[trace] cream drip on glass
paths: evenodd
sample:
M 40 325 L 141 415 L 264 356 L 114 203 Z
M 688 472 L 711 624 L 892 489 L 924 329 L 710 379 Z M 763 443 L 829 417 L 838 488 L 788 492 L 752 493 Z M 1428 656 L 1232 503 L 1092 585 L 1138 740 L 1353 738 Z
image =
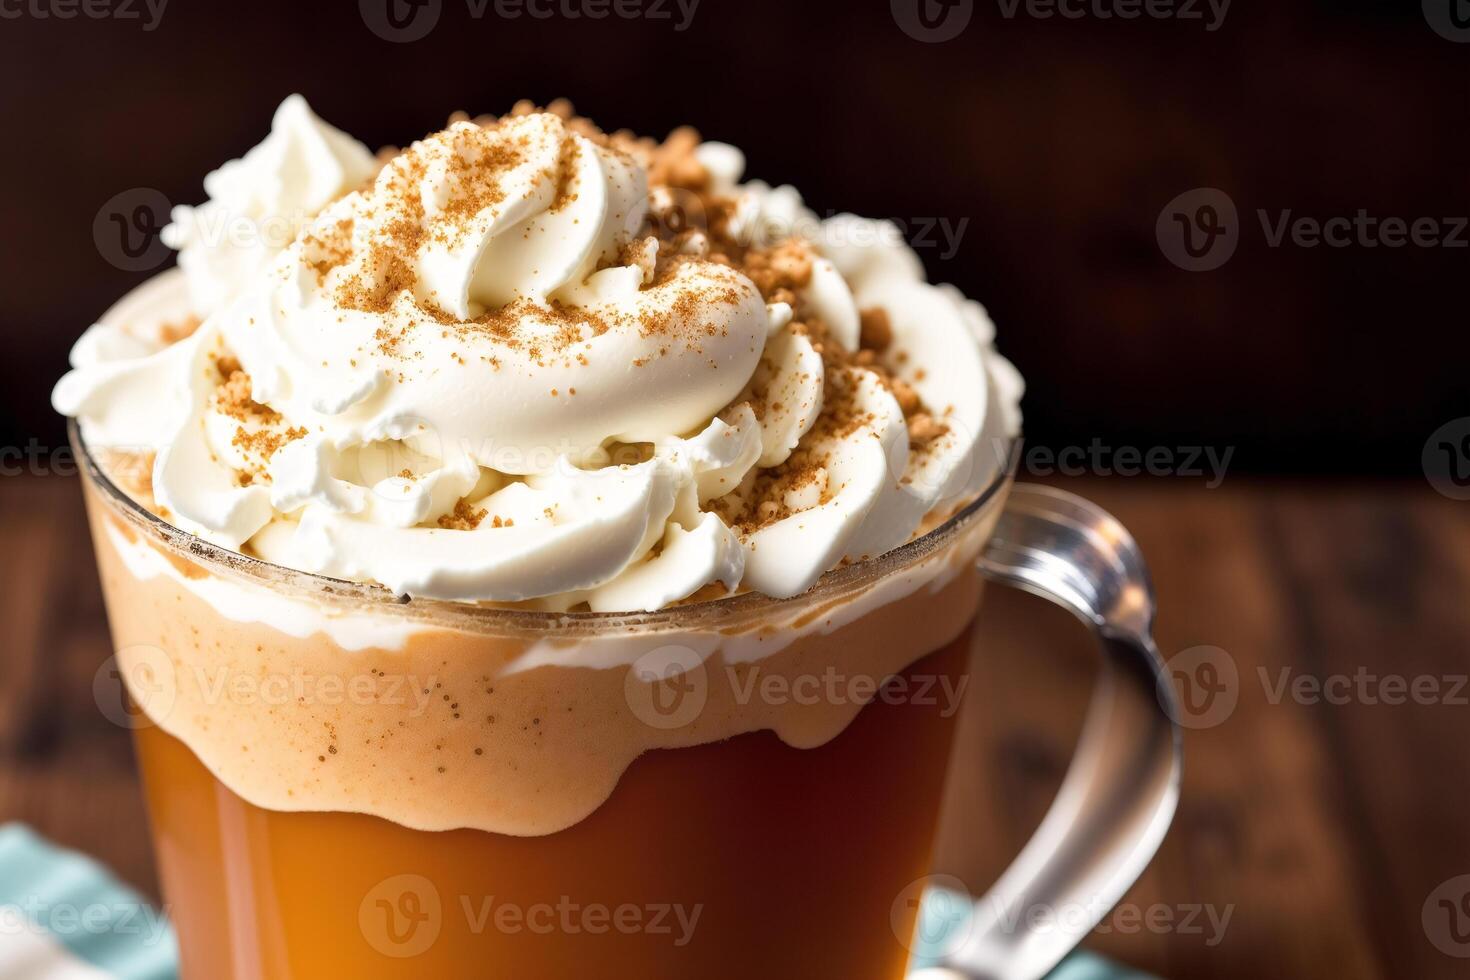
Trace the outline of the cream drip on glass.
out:
M 93 326 L 78 343 L 53 399 L 93 447 L 151 456 L 151 503 L 166 520 L 211 542 L 301 570 L 384 585 L 399 595 L 612 611 L 655 610 L 686 599 L 753 589 L 779 598 L 802 593 L 834 566 L 883 554 L 934 526 L 970 499 L 996 475 L 1005 441 L 1018 430 L 1019 376 L 992 348 L 993 329 L 983 310 L 951 287 L 933 286 L 891 225 L 845 215 L 819 222 L 792 188 L 742 182 L 743 159 L 733 147 L 681 137 L 659 147 L 552 112 L 529 111 L 490 121 L 458 121 L 378 165 L 364 147 L 316 119 L 296 96 L 282 106 L 267 142 L 211 176 L 209 204 L 176 211 L 171 233 L 200 327 L 174 343 L 129 321 Z M 227 213 L 264 225 L 285 210 L 303 226 L 284 246 L 225 253 L 199 229 Z

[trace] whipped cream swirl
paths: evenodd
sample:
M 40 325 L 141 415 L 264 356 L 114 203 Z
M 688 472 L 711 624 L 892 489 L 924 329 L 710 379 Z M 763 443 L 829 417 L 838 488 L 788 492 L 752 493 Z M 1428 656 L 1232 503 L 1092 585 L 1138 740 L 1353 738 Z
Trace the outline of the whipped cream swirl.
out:
M 230 161 L 203 178 L 209 202 L 197 207 L 182 205 L 173 208 L 170 224 L 162 230 L 163 242 L 180 252 L 178 265 L 185 271 L 193 311 L 201 316 L 227 303 L 269 266 L 276 256 L 295 239 L 302 228 L 332 201 L 370 179 L 379 167 L 373 155 L 362 143 L 321 121 L 300 95 L 291 95 L 276 109 L 269 136 L 240 159 Z
M 949 287 L 932 287 L 892 225 L 846 216 L 818 222 L 791 188 L 739 183 L 744 160 L 734 148 L 709 142 L 690 149 L 673 184 L 659 150 L 544 111 L 448 127 L 392 158 L 366 185 L 366 152 L 289 99 L 270 138 L 210 187 L 211 201 L 191 214 L 243 207 L 264 222 L 271 202 L 291 201 L 316 215 L 260 269 L 185 247 L 183 266 L 204 324 L 170 345 L 136 308 L 87 331 L 52 399 L 94 446 L 153 455 L 151 501 L 168 521 L 219 544 L 306 571 L 380 583 L 402 595 L 612 610 L 654 610 L 692 596 L 751 588 L 777 597 L 801 593 L 836 564 L 884 554 L 947 516 L 994 477 L 1006 438 L 1018 429 L 1019 376 L 991 348 L 993 330 L 982 309 Z M 691 201 L 708 220 L 691 227 Z

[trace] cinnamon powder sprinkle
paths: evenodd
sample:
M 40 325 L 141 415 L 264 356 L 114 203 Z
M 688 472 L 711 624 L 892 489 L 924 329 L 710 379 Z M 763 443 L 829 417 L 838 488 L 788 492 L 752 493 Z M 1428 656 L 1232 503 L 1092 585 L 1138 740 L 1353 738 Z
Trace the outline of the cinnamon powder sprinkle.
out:
M 283 446 L 308 434 L 305 428 L 297 426 L 283 428 L 284 419 L 277 411 L 252 399 L 252 380 L 235 358 L 223 354 L 213 361 L 220 379 L 211 397 L 211 408 L 239 423 L 230 442 L 250 460 L 253 466 L 237 474 L 237 482 L 242 486 L 270 482 L 265 468 L 276 452 Z
M 456 502 L 454 512 L 440 516 L 437 523 L 440 528 L 452 530 L 472 530 L 478 527 L 487 514 L 485 509 L 473 507 L 463 500 Z
M 242 427 L 237 429 L 232 441 L 233 445 L 251 453 L 259 454 L 267 462 L 283 445 L 306 436 L 308 431 L 304 428 L 297 426 L 281 431 L 262 430 L 251 432 Z

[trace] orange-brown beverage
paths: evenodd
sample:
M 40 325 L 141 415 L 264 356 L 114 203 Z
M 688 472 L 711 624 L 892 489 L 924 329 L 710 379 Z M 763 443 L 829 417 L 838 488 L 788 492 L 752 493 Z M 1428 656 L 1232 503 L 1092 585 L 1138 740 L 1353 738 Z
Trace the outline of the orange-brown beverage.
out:
M 393 602 L 346 583 L 327 583 L 205 547 L 147 514 L 90 467 L 88 500 L 121 670 L 141 710 L 137 744 L 165 887 L 187 978 L 326 977 L 704 978 L 799 977 L 894 980 L 905 972 L 919 881 L 927 872 L 979 588 L 972 558 L 998 506 L 997 493 L 946 527 L 876 566 L 839 572 L 812 596 L 781 603 L 750 595 L 641 617 L 567 616 Z M 306 588 L 332 611 L 311 630 L 294 620 Z
M 665 978 L 841 977 L 885 979 L 902 977 L 916 896 L 903 887 L 926 874 L 951 725 L 937 707 L 877 703 L 864 710 L 843 733 L 819 749 L 794 750 L 769 733 L 747 733 L 717 744 L 647 753 L 631 766 L 606 804 L 573 828 L 543 837 L 519 837 L 468 830 L 427 833 L 361 814 L 277 812 L 254 807 L 222 786 L 183 744 L 153 727 L 138 732 L 138 745 L 168 898 L 182 939 L 187 977 L 510 977 L 544 980 L 595 975 L 609 980 Z M 961 677 L 967 634 L 915 666 L 913 676 Z

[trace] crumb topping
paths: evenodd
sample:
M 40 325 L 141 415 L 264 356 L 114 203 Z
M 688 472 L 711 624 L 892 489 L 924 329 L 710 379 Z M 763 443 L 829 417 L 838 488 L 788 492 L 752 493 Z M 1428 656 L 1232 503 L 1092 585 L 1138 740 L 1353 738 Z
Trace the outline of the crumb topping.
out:
M 219 380 L 210 398 L 211 410 L 236 422 L 231 444 L 247 462 L 248 466 L 238 471 L 238 481 L 241 486 L 270 482 L 267 466 L 274 455 L 283 445 L 307 435 L 307 430 L 299 426 L 287 426 L 282 415 L 273 409 L 254 400 L 251 379 L 236 359 L 228 355 L 220 355 L 213 360 Z

